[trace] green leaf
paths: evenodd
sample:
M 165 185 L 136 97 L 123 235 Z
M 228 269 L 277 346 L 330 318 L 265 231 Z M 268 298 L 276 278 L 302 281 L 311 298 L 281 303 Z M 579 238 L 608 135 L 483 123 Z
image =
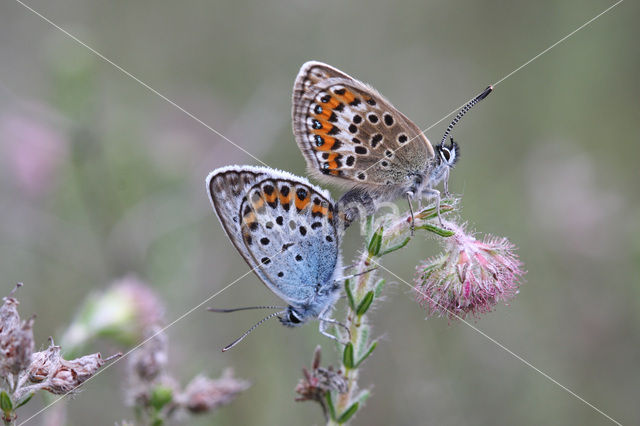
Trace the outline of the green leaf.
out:
M 368 216 L 364 224 L 364 235 L 369 236 L 372 234 L 373 220 L 373 215 L 369 215 L 371 216 Z
M 370 256 L 377 256 L 380 251 L 382 240 L 382 236 L 384 229 L 382 225 L 374 234 L 371 239 L 368 248 L 368 252 Z
M 381 293 L 386 281 L 385 279 L 381 279 L 375 284 L 374 295 L 376 297 L 378 297 Z
M 22 407 L 24 405 L 29 402 L 32 397 L 33 397 L 34 393 L 32 392 L 33 393 L 29 393 L 22 398 L 22 399 L 17 402 L 15 409 Z
M 346 292 L 348 302 L 350 306 L 351 310 L 355 311 L 355 303 L 353 295 L 350 288 L 351 280 L 345 280 L 345 294 Z
M 361 392 L 360 393 L 356 399 L 360 404 L 364 404 L 366 401 L 371 395 L 370 391 L 365 389 Z
M 345 346 L 343 354 L 343 362 L 344 366 L 348 369 L 352 369 L 354 366 L 354 348 L 352 343 L 348 342 Z
M 152 407 L 159 411 L 168 403 L 172 401 L 173 397 L 173 392 L 171 388 L 161 385 L 154 388 L 151 393 L 150 399 L 150 403 Z
M 357 342 L 355 346 L 359 350 L 354 353 L 355 358 L 361 357 L 363 352 L 369 344 L 368 337 L 369 337 L 370 327 L 365 324 L 361 324 L 359 328 L 359 334 Z
M 379 254 L 380 257 L 402 248 L 408 244 L 408 243 L 411 239 L 411 237 L 405 237 L 407 238 L 400 243 L 383 251 L 383 252 Z
M 7 393 L 7 392 L 3 390 L 3 391 L 0 392 L 0 408 L 6 415 L 6 413 L 10 413 L 13 409 L 13 404 L 10 397 Z
M 362 316 L 363 314 L 367 312 L 367 311 L 371 305 L 374 298 L 374 290 L 369 290 L 364 297 L 357 308 L 356 313 L 358 316 Z
M 358 361 L 355 366 L 355 368 L 358 368 L 363 361 L 367 358 L 368 358 L 370 354 L 374 351 L 377 346 L 377 341 L 374 341 L 367 351 L 366 352 Z
M 433 207 L 426 208 L 417 214 L 416 217 L 423 220 L 427 220 L 432 219 L 437 217 L 437 206 L 431 206 Z M 440 205 L 440 210 L 441 214 L 446 213 L 452 211 L 455 207 L 455 203 L 449 203 L 443 200 Z
M 428 231 L 436 234 L 443 237 L 448 237 L 452 236 L 456 233 L 455 232 L 451 230 L 445 229 L 428 224 L 427 224 L 414 228 L 417 229 L 424 229 Z
M 336 419 L 335 407 L 334 406 L 331 394 L 331 392 L 327 392 L 325 395 L 326 397 L 330 418 L 335 421 Z
M 357 411 L 359 407 L 359 404 L 357 401 L 346 410 L 341 414 L 337 421 L 340 424 L 346 423 Z

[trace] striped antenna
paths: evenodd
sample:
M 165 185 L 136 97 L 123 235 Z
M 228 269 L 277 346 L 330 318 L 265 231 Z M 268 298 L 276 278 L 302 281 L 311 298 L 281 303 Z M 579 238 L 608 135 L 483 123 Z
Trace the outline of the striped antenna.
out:
M 262 324 L 266 321 L 272 318 L 281 314 L 285 313 L 285 310 L 280 312 L 275 312 L 269 315 L 261 320 L 255 324 L 242 335 L 231 343 L 223 348 L 221 352 L 225 352 L 232 348 L 239 343 L 256 328 Z
M 226 309 L 213 308 L 209 307 L 208 306 L 207 311 L 221 313 L 227 313 L 246 310 L 267 309 L 286 309 L 286 307 L 278 306 L 253 306 L 249 307 L 245 307 Z
M 458 113 L 447 128 L 441 140 L 440 145 L 444 145 L 447 138 L 451 132 L 453 128 L 468 111 L 475 105 L 479 102 L 487 97 L 493 90 L 493 86 L 490 85 L 480 94 L 466 104 Z

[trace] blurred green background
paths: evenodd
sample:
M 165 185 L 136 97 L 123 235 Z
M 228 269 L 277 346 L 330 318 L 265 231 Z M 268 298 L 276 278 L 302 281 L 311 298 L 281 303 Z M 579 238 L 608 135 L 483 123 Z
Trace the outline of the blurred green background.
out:
M 508 237 L 516 246 L 529 274 L 514 302 L 472 323 L 623 424 L 640 424 L 640 193 L 638 189 L 640 149 L 640 4 L 628 0 L 499 85 L 494 93 L 463 121 L 454 134 L 462 146 L 462 158 L 450 180 L 451 191 L 463 194 L 463 217 L 476 230 Z M 12 0 L 0 3 L 0 265 L 3 295 L 19 280 L 26 284 L 20 292 L 22 316 L 37 313 L 36 342 L 58 335 L 88 293 L 132 272 L 151 284 L 167 303 L 167 321 L 174 319 L 249 270 L 225 236 L 210 207 L 203 181 L 210 170 L 228 164 L 253 164 L 257 162 Z M 300 65 L 310 59 L 325 61 L 373 85 L 423 129 L 612 4 L 608 1 L 335 1 L 127 1 L 31 0 L 28 4 L 273 167 L 305 175 L 304 162 L 291 132 L 290 90 Z M 381 344 L 363 370 L 360 385 L 372 387 L 373 395 L 353 423 L 357 425 L 609 424 L 605 418 L 468 327 L 441 319 L 427 319 L 406 285 L 397 282 L 371 315 Z M 336 363 L 336 352 L 314 323 L 292 331 L 271 320 L 233 351 L 223 354 L 219 350 L 261 317 L 262 312 L 217 315 L 199 309 L 169 329 L 171 368 L 183 383 L 200 371 L 216 376 L 228 365 L 254 386 L 231 405 L 192 424 L 323 424 L 319 407 L 311 403 L 294 403 L 294 388 L 317 343 L 324 345 L 324 363 Z M 94 380 L 69 405 L 69 424 L 110 424 L 133 415 L 123 404 L 124 361 Z M 230 307 L 278 302 L 253 274 L 231 287 L 207 305 Z M 439 251 L 435 241 L 417 237 L 406 249 L 384 259 L 386 266 L 411 282 L 415 264 Z M 346 264 L 362 242 L 355 226 L 343 243 Z M 447 120 L 426 133 L 437 143 Z M 39 405 L 33 402 L 21 414 L 23 419 Z M 107 345 L 91 348 L 105 352 L 116 350 Z

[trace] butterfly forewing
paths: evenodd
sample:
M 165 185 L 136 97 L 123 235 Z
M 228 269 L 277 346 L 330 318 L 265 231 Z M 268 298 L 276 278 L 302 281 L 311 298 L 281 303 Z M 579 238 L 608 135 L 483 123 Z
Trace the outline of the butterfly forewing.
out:
M 358 184 L 375 186 L 404 184 L 407 176 L 416 173 L 423 173 L 434 154 L 429 142 L 415 125 L 372 88 L 328 65 L 317 62 L 309 62 L 302 67 L 295 82 L 293 100 L 293 123 L 296 140 L 306 159 L 311 172 L 321 178 L 327 178 L 335 183 L 344 183 L 352 181 Z
M 308 181 L 286 173 L 254 167 L 249 171 L 225 170 L 219 174 L 213 173 L 209 186 L 214 207 L 228 235 L 240 253 L 270 289 L 288 303 L 298 305 L 310 302 L 320 287 L 332 282 L 339 259 L 338 236 L 333 223 L 333 203 L 328 193 L 312 185 Z M 228 188 L 224 186 L 232 181 L 243 183 L 241 196 L 232 196 L 233 200 L 228 200 L 225 194 L 233 194 L 238 188 Z M 233 215 L 225 215 L 219 205 L 230 211 L 237 207 Z M 243 184 L 253 178 L 249 185 Z

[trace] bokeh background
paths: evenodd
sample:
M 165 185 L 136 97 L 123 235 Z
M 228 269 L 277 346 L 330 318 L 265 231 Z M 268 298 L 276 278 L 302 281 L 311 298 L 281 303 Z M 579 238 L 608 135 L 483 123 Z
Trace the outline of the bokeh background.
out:
M 463 217 L 475 230 L 509 237 L 518 247 L 528 273 L 517 299 L 472 323 L 623 424 L 640 424 L 640 197 L 639 184 L 640 134 L 639 4 L 628 0 L 497 86 L 496 91 L 463 121 L 455 133 L 462 146 L 462 159 L 451 177 L 450 189 L 463 195 Z M 0 290 L 5 295 L 18 280 L 26 284 L 20 292 L 22 315 L 37 313 L 36 342 L 60 334 L 85 296 L 132 272 L 149 283 L 166 303 L 167 320 L 172 320 L 249 270 L 225 236 L 208 202 L 203 181 L 210 170 L 228 164 L 252 164 L 256 161 L 14 1 L 6 0 L 0 6 Z M 348 1 L 129 1 L 29 0 L 31 6 L 271 166 L 305 175 L 304 162 L 291 133 L 290 91 L 299 66 L 309 59 L 323 60 L 373 85 L 423 129 L 612 4 L 608 1 Z M 465 325 L 426 317 L 406 285 L 390 284 L 371 317 L 382 342 L 362 372 L 361 383 L 374 393 L 353 423 L 359 425 L 608 424 L 602 416 Z M 336 363 L 337 354 L 314 324 L 291 331 L 272 320 L 230 353 L 219 350 L 261 317 L 262 312 L 218 315 L 199 309 L 169 328 L 171 368 L 183 382 L 202 371 L 215 377 L 228 365 L 254 386 L 231 405 L 192 424 L 323 424 L 319 407 L 294 401 L 294 388 L 317 343 L 323 345 L 325 363 Z M 69 405 L 69 424 L 109 424 L 134 415 L 123 405 L 124 361 L 95 379 Z M 252 274 L 216 297 L 210 305 L 229 307 L 278 302 Z M 417 262 L 437 253 L 435 241 L 419 237 L 384 264 L 410 282 Z M 362 242 L 355 226 L 346 237 L 343 250 L 347 264 Z M 426 133 L 437 142 L 447 120 Z M 99 344 L 90 349 L 109 351 L 111 346 Z M 40 402 L 25 407 L 24 419 Z

